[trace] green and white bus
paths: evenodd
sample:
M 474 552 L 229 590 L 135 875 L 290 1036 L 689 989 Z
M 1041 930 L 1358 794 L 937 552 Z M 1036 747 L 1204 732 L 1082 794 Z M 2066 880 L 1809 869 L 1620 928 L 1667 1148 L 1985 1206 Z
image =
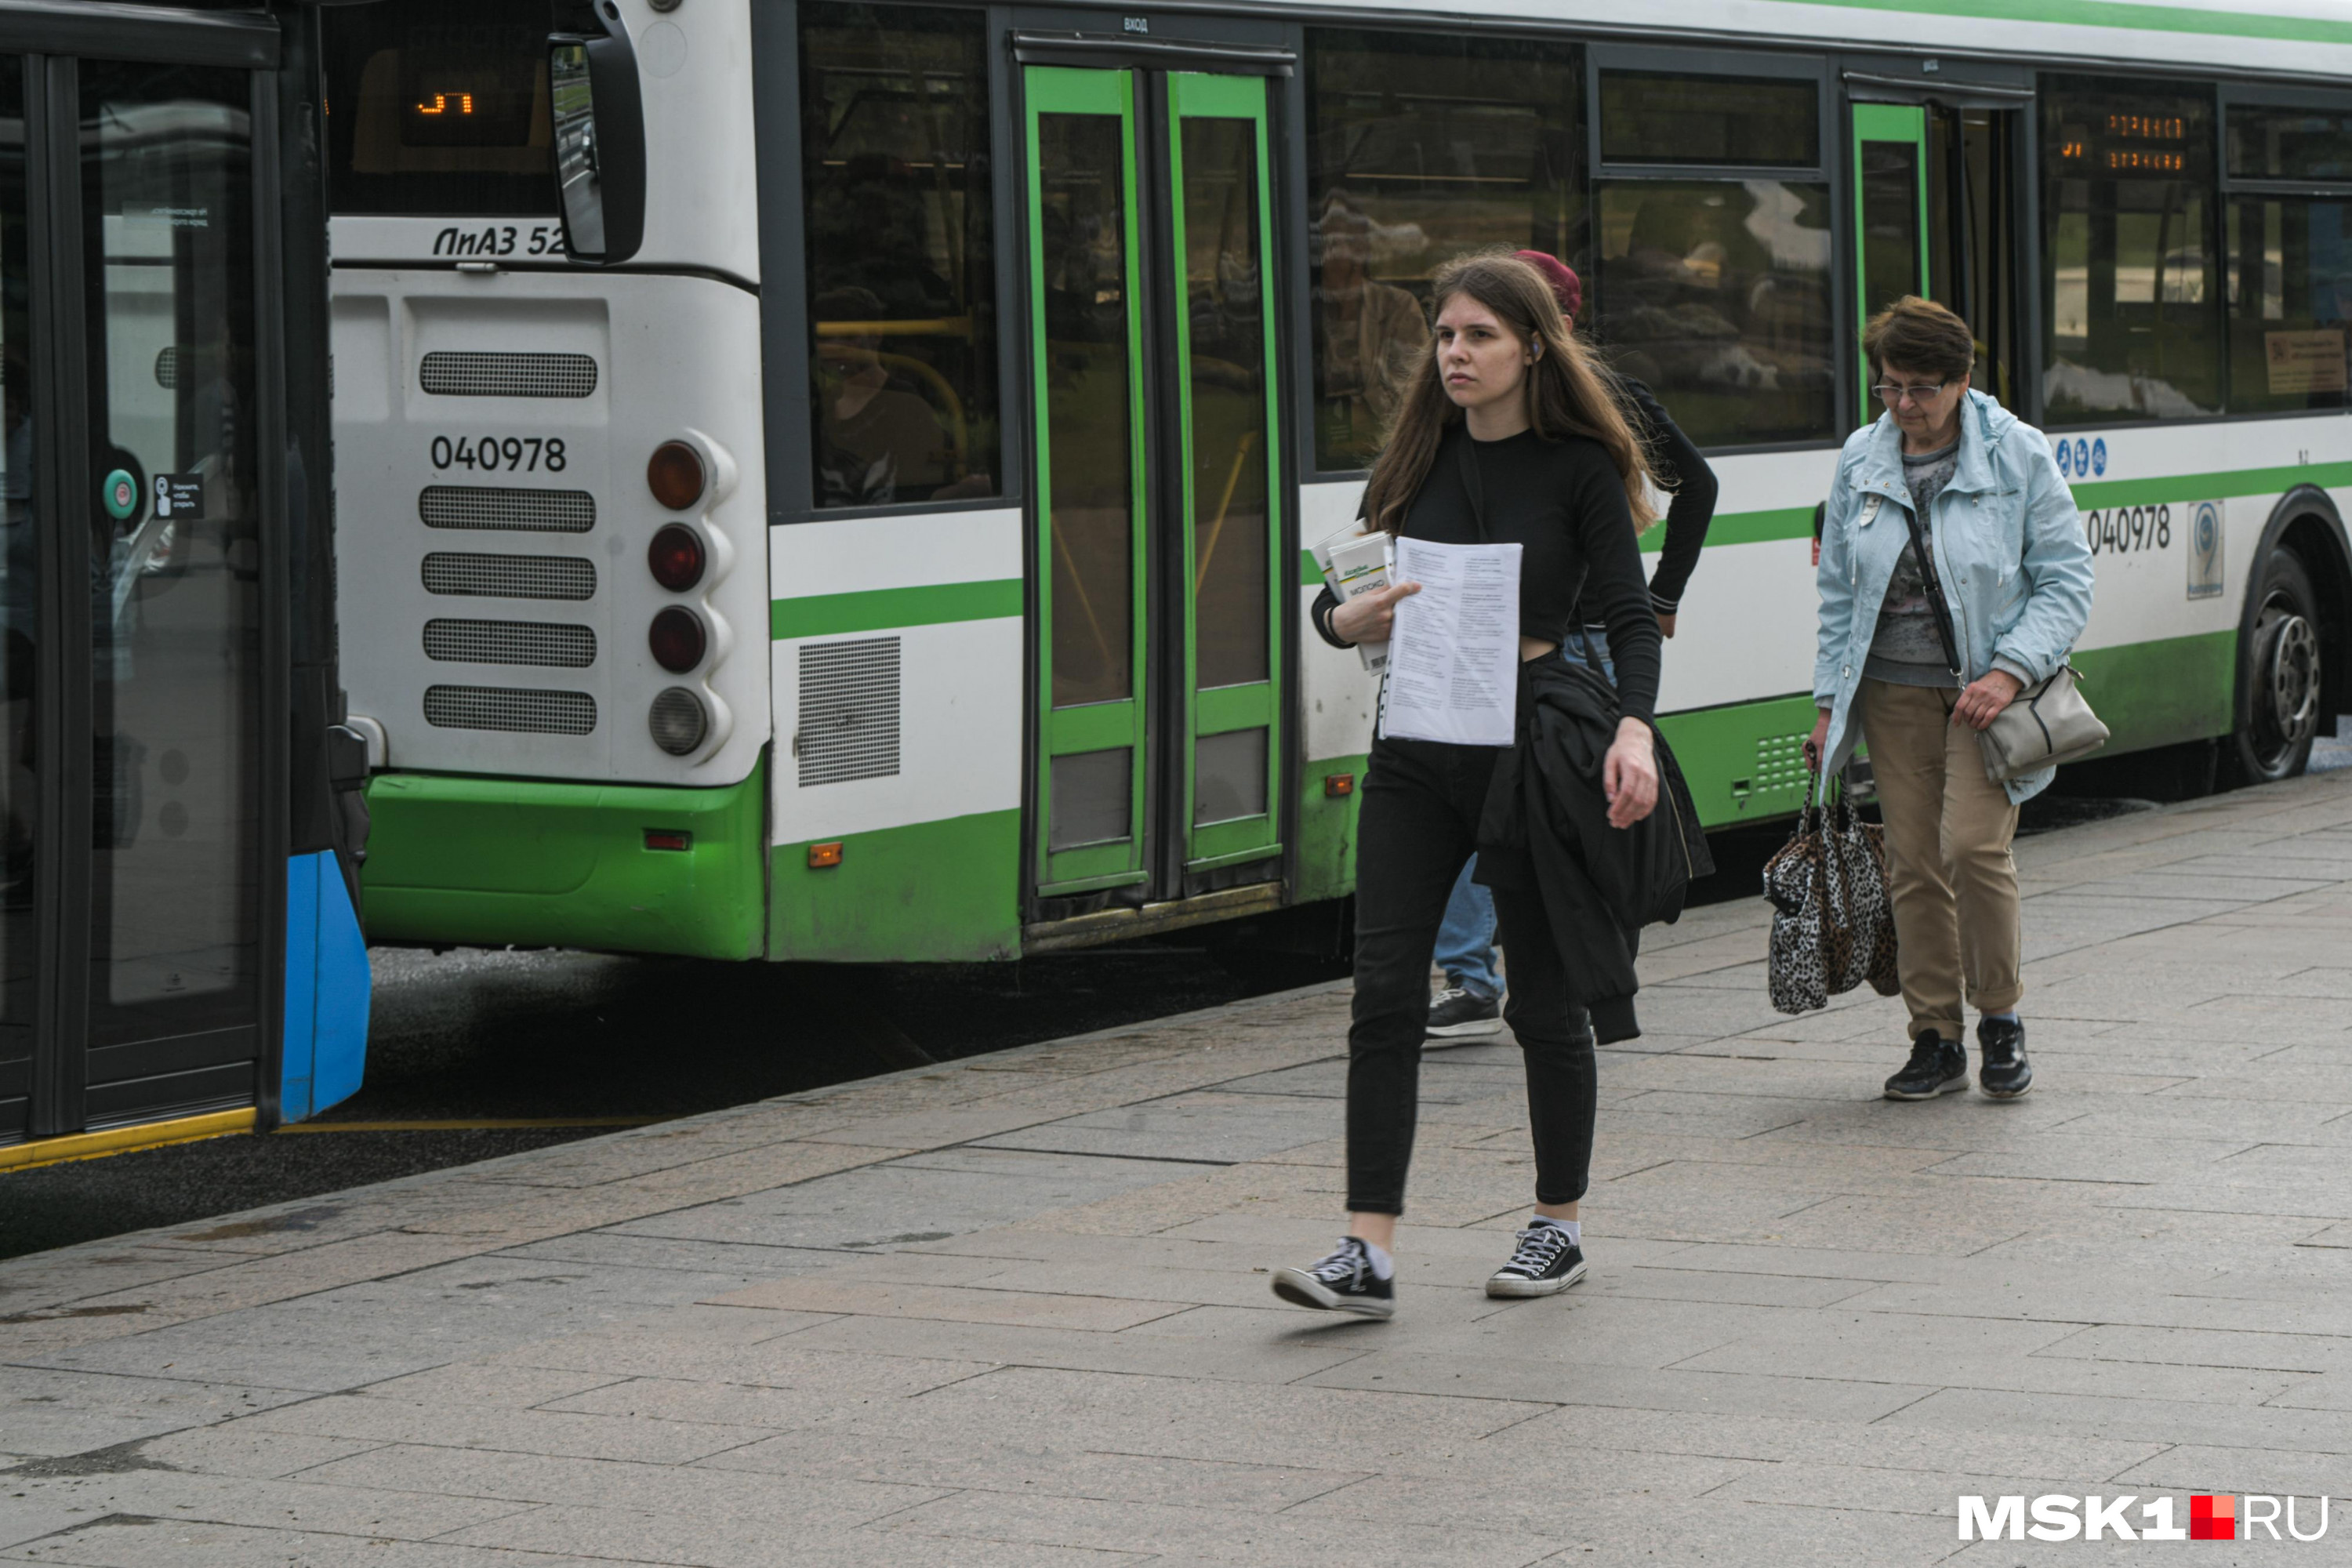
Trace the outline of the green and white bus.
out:
M 341 645 L 353 717 L 373 748 L 365 920 L 377 941 L 541 944 L 775 960 L 1002 958 L 1344 899 L 1376 691 L 1358 664 L 1301 626 L 1317 580 L 1302 547 L 1350 525 L 1399 356 L 1422 352 L 1432 270 L 1474 246 L 1537 247 L 1579 268 L 1589 332 L 1711 453 L 1724 500 L 1666 657 L 1664 720 L 1710 826 L 1782 816 L 1799 803 L 1813 655 L 1812 530 L 1843 436 L 1866 416 L 1858 325 L 1887 298 L 1918 290 L 1952 303 L 1981 334 L 1978 384 L 2053 434 L 2097 555 L 2098 602 L 2078 657 L 2119 753 L 2194 746 L 2254 778 L 2292 774 L 2346 702 L 2352 448 L 2352 16 L 2309 5 L 1942 3 L 1500 0 L 1474 16 L 1365 0 L 1096 8 L 769 0 L 402 0 L 330 13 Z

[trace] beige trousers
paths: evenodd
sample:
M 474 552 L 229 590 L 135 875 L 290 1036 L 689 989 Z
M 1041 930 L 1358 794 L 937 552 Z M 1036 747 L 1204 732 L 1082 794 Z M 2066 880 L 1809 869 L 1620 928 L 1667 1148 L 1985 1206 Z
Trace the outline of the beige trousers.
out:
M 1932 1029 L 1948 1040 L 1964 1041 L 1962 995 L 1982 1012 L 2009 1012 L 2022 995 L 2021 906 L 2011 845 L 2020 813 L 2002 787 L 1988 779 L 1975 732 L 1948 717 L 1956 692 L 1864 679 L 1855 699 L 1885 826 L 1902 995 L 1910 1016 L 1910 1037 Z

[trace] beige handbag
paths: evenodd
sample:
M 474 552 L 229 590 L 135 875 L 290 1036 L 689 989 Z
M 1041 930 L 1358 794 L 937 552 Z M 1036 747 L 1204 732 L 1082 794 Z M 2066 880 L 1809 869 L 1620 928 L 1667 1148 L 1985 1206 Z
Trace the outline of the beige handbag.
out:
M 1989 780 L 2000 784 L 2042 770 L 2086 758 L 2103 747 L 2110 737 L 2109 729 L 2096 717 L 2080 690 L 2081 677 L 2070 664 L 2065 663 L 2042 681 L 2026 688 L 1977 736 Z M 1965 686 L 1967 679 L 1934 558 L 1916 514 L 1906 507 L 1906 524 L 1947 659 L 1956 679 Z

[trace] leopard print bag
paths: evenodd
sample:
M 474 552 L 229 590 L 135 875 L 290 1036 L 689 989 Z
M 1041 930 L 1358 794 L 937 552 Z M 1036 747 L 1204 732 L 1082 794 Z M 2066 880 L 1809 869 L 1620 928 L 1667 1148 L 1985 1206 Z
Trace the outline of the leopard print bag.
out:
M 1794 1014 L 1824 1007 L 1828 999 L 1867 981 L 1879 994 L 1895 994 L 1896 947 L 1880 826 L 1861 821 L 1839 791 L 1832 800 L 1815 774 L 1793 837 L 1764 868 L 1764 894 L 1776 909 L 1769 945 L 1768 991 L 1776 1010 Z

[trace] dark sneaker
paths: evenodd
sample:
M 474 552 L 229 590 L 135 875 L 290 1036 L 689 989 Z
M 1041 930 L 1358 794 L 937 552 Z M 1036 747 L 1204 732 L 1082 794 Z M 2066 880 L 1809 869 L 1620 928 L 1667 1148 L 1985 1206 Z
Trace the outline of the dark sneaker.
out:
M 1561 1291 L 1582 1279 L 1588 1270 L 1580 1247 L 1570 1241 L 1567 1230 L 1552 1225 L 1538 1225 L 1517 1231 L 1515 1254 L 1486 1284 L 1486 1295 L 1494 1298 L 1523 1298 L 1543 1296 Z
M 1923 1100 L 1967 1088 L 1968 1081 L 1966 1047 L 1958 1041 L 1946 1041 L 1932 1031 L 1922 1031 L 1915 1042 L 1906 1066 L 1885 1082 L 1884 1097 L 1895 1100 Z
M 2031 1088 L 2033 1074 L 2024 1048 L 2024 1026 L 2018 1020 L 1980 1018 L 1977 1035 L 1981 1055 L 1978 1081 L 1982 1092 L 1994 1099 L 2012 1099 L 2024 1095 Z
M 1427 1036 L 1444 1038 L 1465 1038 L 1497 1035 L 1503 1027 L 1497 1000 L 1483 997 L 1459 987 L 1441 991 L 1432 1001 L 1426 1026 Z
M 1271 1282 L 1274 1293 L 1282 1300 L 1304 1307 L 1341 1311 L 1378 1319 L 1391 1318 L 1394 1311 L 1393 1281 L 1375 1279 L 1369 1252 L 1361 1240 L 1349 1237 L 1339 1249 L 1306 1269 L 1287 1268 L 1276 1270 Z

